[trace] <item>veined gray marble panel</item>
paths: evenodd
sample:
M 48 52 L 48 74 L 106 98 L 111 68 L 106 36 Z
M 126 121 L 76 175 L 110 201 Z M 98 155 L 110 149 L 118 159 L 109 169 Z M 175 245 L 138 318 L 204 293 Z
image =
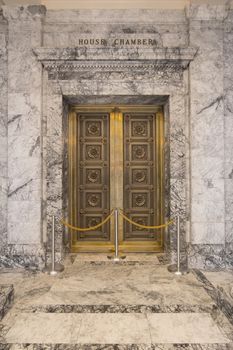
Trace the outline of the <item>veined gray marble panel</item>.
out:
M 17 244 L 4 245 L 2 248 L 2 254 L 0 257 L 0 266 L 8 268 L 20 268 L 24 267 L 30 269 L 30 270 L 41 269 L 43 268 L 45 263 L 44 250 L 41 246 L 41 244 L 21 244 L 17 243 Z M 8 240 L 8 235 L 6 235 L 5 239 Z
M 11 244 L 40 244 L 40 201 L 16 200 L 8 200 L 8 242 Z
M 208 3 L 199 4 L 192 3 L 187 9 L 187 14 L 190 19 L 194 21 L 194 20 L 199 21 L 208 21 L 223 20 L 227 17 L 229 10 L 228 2 L 225 0 L 221 1 L 221 2 L 213 4 L 210 6 Z
M 188 247 L 187 253 L 190 267 L 194 267 L 205 270 L 228 269 L 233 270 L 233 250 L 231 246 L 220 244 L 190 244 Z
M 8 152 L 7 156 L 8 160 L 8 218 L 7 222 L 8 228 L 8 246 L 4 245 L 3 253 L 1 257 L 1 264 L 4 266 L 26 265 L 39 266 L 43 260 L 42 255 L 40 222 L 41 214 L 41 141 L 40 137 L 41 127 L 41 75 L 42 69 L 32 52 L 31 46 L 41 46 L 41 18 L 45 14 L 44 7 L 29 6 L 27 7 L 4 7 L 3 14 L 8 22 L 8 38 L 7 43 L 8 47 L 8 95 L 6 99 L 8 102 Z
M 29 27 L 35 25 L 36 22 L 40 22 L 41 17 L 43 17 L 46 13 L 46 7 L 41 5 L 35 5 L 29 6 L 31 5 L 28 5 L 24 6 L 13 6 L 15 7 L 7 6 L 2 6 L 3 10 L 4 17 L 6 18 L 10 21 L 16 21 L 27 22 L 27 23 Z
M 199 47 L 198 52 L 190 67 L 190 77 L 191 81 L 190 90 L 190 105 L 191 117 L 190 122 L 191 130 L 190 134 L 191 152 L 191 242 L 193 245 L 193 252 L 199 250 L 198 257 L 196 261 L 198 267 L 203 266 L 211 265 L 217 262 L 216 258 L 208 256 L 210 255 L 215 243 L 217 245 L 224 245 L 225 239 L 225 217 L 224 170 L 224 100 L 223 71 L 224 67 L 223 50 L 223 20 L 227 14 L 227 8 L 223 5 L 210 6 L 206 5 L 200 6 L 194 4 L 189 7 L 188 15 L 190 19 L 190 44 Z M 193 265 L 195 258 L 190 250 L 189 255 L 190 264 Z M 203 259 L 199 258 L 203 253 Z M 218 263 L 223 262 L 220 258 Z
M 40 172 L 39 165 L 40 167 L 40 162 L 39 158 L 34 157 L 12 158 L 8 162 L 9 175 L 8 176 L 8 200 L 29 200 L 40 201 Z
M 224 172 L 225 182 L 225 229 L 226 235 L 225 240 L 228 247 L 229 244 L 229 249 L 233 250 L 233 217 L 232 213 L 233 207 L 233 166 L 232 168 L 233 160 L 232 143 L 233 125 L 232 121 L 233 105 L 233 71 L 231 61 L 233 50 L 232 52 L 233 36 L 233 11 L 231 10 L 228 15 L 224 24 L 224 97 L 225 95 L 224 103 L 225 107 L 224 112 L 225 116 L 224 133 L 224 143 L 225 153 L 224 166 L 225 174 Z
M 166 10 L 138 9 L 124 10 L 126 9 L 118 10 L 91 10 L 86 9 L 82 10 L 68 10 L 64 11 L 58 10 L 48 10 L 46 17 L 46 23 L 51 23 L 55 24 L 60 23 L 73 24 L 89 22 L 94 23 L 110 23 L 108 24 L 117 23 L 119 24 L 124 23 L 166 23 L 186 23 L 184 11 L 180 10 Z
M 214 222 L 213 223 L 209 222 L 193 222 L 192 225 L 192 236 L 191 243 L 196 244 L 222 244 L 223 241 L 224 243 L 225 237 L 225 227 L 224 222 L 216 222 L 217 218 L 214 218 Z
M 34 113 L 38 114 L 41 102 L 40 97 L 36 92 L 30 91 L 30 93 L 18 93 L 13 91 L 9 91 L 8 94 L 8 136 L 20 136 L 24 135 L 27 136 L 31 136 L 39 133 L 40 129 L 40 120 L 34 118 Z

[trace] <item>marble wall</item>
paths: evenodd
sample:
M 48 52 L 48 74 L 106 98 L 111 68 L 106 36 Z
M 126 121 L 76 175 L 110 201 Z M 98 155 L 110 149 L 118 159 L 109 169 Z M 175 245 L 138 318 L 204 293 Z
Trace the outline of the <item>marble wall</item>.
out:
M 41 175 L 41 105 L 42 67 L 37 61 L 31 47 L 41 46 L 41 20 L 45 12 L 43 7 L 29 6 L 27 8 L 21 7 L 10 8 L 4 7 L 3 12 L 4 19 L 8 22 L 7 65 L 5 69 L 8 73 L 6 81 L 8 88 L 8 93 L 4 98 L 8 103 L 5 115 L 7 138 L 5 153 L 8 171 L 7 182 L 8 207 L 7 212 L 7 247 L 5 254 L 4 265 L 13 264 L 36 266 L 41 265 L 42 254 L 41 249 L 41 184 L 42 180 Z
M 1 252 L 6 249 L 7 245 L 7 173 L 8 175 L 7 168 L 7 22 L 3 16 L 2 11 L 0 11 L 0 92 L 1 90 L 0 97 L 0 240 L 1 244 L 0 251 Z
M 224 25 L 224 41 L 223 45 L 224 51 L 224 77 L 223 81 L 224 91 L 224 158 L 224 169 L 225 191 L 225 242 L 227 250 L 229 255 L 233 250 L 233 149 L 232 145 L 233 125 L 233 79 L 232 68 L 233 46 L 233 11 L 231 11 L 225 20 Z M 232 255 L 231 253 L 231 257 L 233 260 Z
M 190 266 L 209 268 L 218 266 L 229 267 L 233 265 L 233 218 L 231 214 L 233 203 L 232 146 L 233 126 L 232 118 L 233 104 L 233 72 L 231 67 L 233 36 L 233 13 L 224 2 L 217 6 L 191 5 L 185 10 L 112 10 L 48 11 L 42 6 L 3 7 L 3 13 L 0 17 L 0 83 L 1 87 L 0 112 L 1 211 L 0 220 L 0 234 L 2 238 L 2 263 L 42 266 L 50 249 L 51 215 L 64 216 L 66 212 L 67 154 L 66 147 L 67 111 L 68 105 L 79 100 L 100 101 L 107 98 L 112 101 L 122 96 L 129 102 L 131 98 L 160 98 L 165 107 L 166 117 L 165 129 L 167 149 L 166 156 L 166 178 L 167 216 L 182 215 L 182 250 Z M 80 40 L 84 38 L 101 38 L 111 41 L 115 38 L 139 38 L 152 38 L 157 45 L 144 47 L 80 46 Z M 175 260 L 175 231 L 172 227 L 168 233 L 166 246 L 172 260 Z M 64 229 L 58 224 L 57 251 L 59 258 L 64 249 Z
M 230 93 L 233 71 L 228 62 L 232 61 L 230 35 L 231 31 L 230 24 L 232 20 L 232 13 L 223 2 L 222 6 L 203 6 L 191 5 L 188 10 L 187 15 L 189 19 L 189 34 L 190 45 L 198 47 L 198 52 L 190 67 L 190 142 L 191 176 L 191 234 L 189 258 L 191 265 L 199 265 L 207 268 L 213 266 L 232 266 L 233 259 L 232 250 L 229 244 L 229 235 L 232 242 L 232 189 L 232 182 L 229 176 L 232 170 L 232 159 L 228 151 L 232 152 L 232 115 L 229 111 L 228 105 L 233 101 Z

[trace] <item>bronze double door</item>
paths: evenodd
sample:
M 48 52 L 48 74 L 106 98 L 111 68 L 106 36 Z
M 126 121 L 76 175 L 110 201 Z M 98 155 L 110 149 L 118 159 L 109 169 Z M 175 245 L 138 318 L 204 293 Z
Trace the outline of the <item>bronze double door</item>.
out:
M 129 219 L 144 226 L 160 225 L 164 221 L 163 166 L 163 130 L 164 126 L 162 108 L 153 106 L 105 106 L 99 107 L 85 106 L 81 107 L 73 106 L 70 111 L 69 119 L 69 223 L 76 227 L 87 228 L 95 226 L 102 222 L 109 214 L 113 208 L 121 208 Z M 121 251 L 144 252 L 161 251 L 163 247 L 163 229 L 150 230 L 138 227 L 124 220 L 119 215 L 119 243 Z M 114 249 L 114 217 L 98 229 L 91 231 L 82 231 L 70 230 L 71 252 L 108 252 Z

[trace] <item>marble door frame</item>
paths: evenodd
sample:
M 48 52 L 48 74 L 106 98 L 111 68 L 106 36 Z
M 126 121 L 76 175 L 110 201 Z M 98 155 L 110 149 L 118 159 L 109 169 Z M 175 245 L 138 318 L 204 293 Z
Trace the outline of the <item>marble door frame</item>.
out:
M 85 57 L 80 56 L 76 51 L 61 49 L 49 49 L 41 48 L 35 50 L 38 60 L 42 62 L 43 68 L 43 151 L 42 157 L 43 169 L 43 236 L 44 242 L 49 242 L 52 214 L 61 219 L 66 214 L 67 206 L 67 183 L 66 179 L 67 171 L 67 120 L 69 105 L 76 103 L 97 103 L 108 100 L 115 101 L 120 97 L 127 100 L 137 99 L 139 105 L 143 101 L 163 101 L 165 119 L 166 177 L 165 181 L 167 202 L 166 216 L 174 217 L 179 213 L 182 222 L 181 229 L 182 249 L 185 253 L 189 235 L 189 213 L 190 209 L 189 188 L 190 175 L 189 162 L 189 102 L 188 67 L 190 62 L 194 57 L 196 50 L 191 48 L 179 50 L 175 49 L 142 52 L 134 59 L 129 60 L 124 56 L 131 51 L 118 53 L 105 50 L 104 54 L 105 62 L 98 51 L 98 58 L 93 58 L 93 51 L 85 50 Z M 175 227 L 173 226 L 167 231 L 165 239 L 165 251 L 170 254 L 171 260 L 175 259 L 176 244 Z M 67 233 L 58 220 L 56 232 L 58 236 L 57 243 L 57 252 L 62 253 L 68 245 Z

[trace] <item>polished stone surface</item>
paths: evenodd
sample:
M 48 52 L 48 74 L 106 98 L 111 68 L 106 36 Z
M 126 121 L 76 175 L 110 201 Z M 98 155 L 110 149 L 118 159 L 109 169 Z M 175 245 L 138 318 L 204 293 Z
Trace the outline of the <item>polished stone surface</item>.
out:
M 36 305 L 41 307 L 48 305 L 52 306 L 61 305 L 86 305 L 88 300 L 88 304 L 97 306 L 106 305 L 116 306 L 123 305 L 132 305 L 151 306 L 167 307 L 171 305 L 175 310 L 175 306 L 184 305 L 195 308 L 195 305 L 200 305 L 200 299 L 203 307 L 211 308 L 213 304 L 211 298 L 207 295 L 202 286 L 202 283 L 198 282 L 194 275 L 191 273 L 179 278 L 167 271 L 167 265 L 160 264 L 155 254 L 128 254 L 125 262 L 115 263 L 106 259 L 106 254 L 77 254 L 76 258 L 71 254 L 69 262 L 65 270 L 62 274 L 62 278 L 56 278 L 48 292 L 29 303 L 34 309 Z
M 100 255 L 93 264 L 93 256 L 82 254 L 76 258 L 72 254 L 66 259 L 65 271 L 54 277 L 44 274 L 22 270 L 12 271 L 1 270 L 0 279 L 6 283 L 14 280 L 15 294 L 15 302 L 12 308 L 0 323 L 2 349 L 28 349 L 32 350 L 47 349 L 86 349 L 148 350 L 160 349 L 164 350 L 181 348 L 198 350 L 211 349 L 233 349 L 233 327 L 230 316 L 221 311 L 221 305 L 217 305 L 213 293 L 209 293 L 210 282 L 199 276 L 197 271 L 178 277 L 167 271 L 167 266 L 156 263 L 150 257 L 141 255 L 139 260 L 146 261 L 146 264 L 132 264 L 130 260 L 123 265 L 104 261 L 100 261 Z
M 21 314 L 16 320 L 14 325 L 6 336 L 7 343 L 51 343 L 112 344 L 136 344 L 167 343 L 228 343 L 230 339 L 224 336 L 212 319 L 210 315 L 206 314 L 152 314 L 85 314 Z

